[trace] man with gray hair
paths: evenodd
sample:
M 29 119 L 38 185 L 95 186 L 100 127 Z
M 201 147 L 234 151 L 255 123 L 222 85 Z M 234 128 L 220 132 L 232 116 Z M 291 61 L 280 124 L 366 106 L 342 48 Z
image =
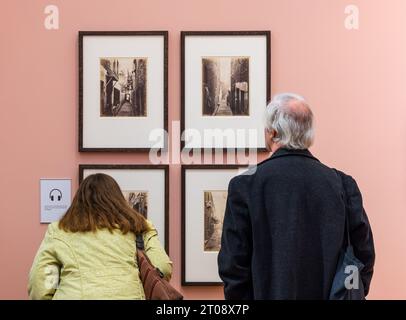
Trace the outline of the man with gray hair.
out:
M 353 178 L 324 165 L 308 151 L 314 140 L 313 113 L 303 97 L 295 94 L 286 93 L 275 96 L 267 107 L 265 137 L 268 150 L 272 152 L 272 156 L 258 165 L 251 173 L 237 176 L 230 181 L 222 236 L 221 249 L 218 256 L 219 274 L 224 283 L 225 299 L 329 299 L 331 289 L 342 248 L 346 246 L 346 215 L 348 218 L 348 229 L 355 256 L 365 265 L 360 271 L 360 276 L 364 290 L 363 294 L 368 295 L 375 257 L 372 233 L 362 202 L 362 196 Z

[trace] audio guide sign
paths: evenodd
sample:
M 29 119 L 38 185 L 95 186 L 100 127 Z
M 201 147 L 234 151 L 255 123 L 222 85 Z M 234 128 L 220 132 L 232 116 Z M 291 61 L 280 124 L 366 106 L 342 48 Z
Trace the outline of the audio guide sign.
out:
M 71 203 L 71 179 L 40 179 L 40 192 L 41 214 L 41 223 L 50 223 L 59 220 L 65 213 L 69 207 Z

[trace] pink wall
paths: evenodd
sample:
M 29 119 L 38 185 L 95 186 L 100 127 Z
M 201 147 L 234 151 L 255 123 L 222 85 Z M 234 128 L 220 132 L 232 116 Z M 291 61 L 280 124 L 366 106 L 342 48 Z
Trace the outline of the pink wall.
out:
M 25 299 L 28 270 L 46 227 L 39 224 L 39 178 L 44 177 L 71 177 L 76 188 L 79 163 L 148 163 L 147 155 L 132 154 L 78 154 L 77 149 L 77 30 L 169 30 L 169 120 L 180 120 L 180 30 L 235 30 L 268 29 L 272 31 L 272 92 L 295 91 L 305 95 L 313 107 L 317 122 L 317 138 L 313 151 L 322 161 L 351 173 L 359 183 L 374 231 L 377 254 L 376 269 L 370 299 L 406 298 L 406 139 L 406 44 L 405 0 L 359 0 L 207 0 L 203 1 L 179 0 L 91 0 L 48 1 L 42 0 L 3 0 L 1 4 L 0 95 L 1 114 L 0 137 L 0 213 L 0 298 Z M 171 255 L 175 265 L 174 284 L 180 285 L 180 167 L 175 165 L 170 168 Z M 349 31 L 344 28 L 344 6 L 355 3 L 360 8 L 360 31 Z M 44 7 L 49 4 L 57 4 L 60 11 L 60 30 L 48 32 L 44 27 Z M 183 288 L 186 298 L 222 299 L 221 288 Z

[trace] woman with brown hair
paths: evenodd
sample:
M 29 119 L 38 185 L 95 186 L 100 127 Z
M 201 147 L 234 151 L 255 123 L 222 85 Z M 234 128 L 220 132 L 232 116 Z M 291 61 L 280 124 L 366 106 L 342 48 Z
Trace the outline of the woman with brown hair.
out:
M 50 224 L 44 239 L 36 255 L 30 272 L 28 292 L 31 299 L 145 299 L 143 287 L 139 277 L 139 272 L 135 256 L 136 251 L 135 234 L 143 234 L 145 246 L 145 251 L 152 264 L 162 272 L 167 280 L 171 278 L 172 268 L 172 263 L 158 240 L 158 235 L 152 224 L 139 213 L 128 205 L 116 181 L 110 176 L 103 174 L 95 174 L 87 177 L 81 184 L 69 208 L 63 218 L 58 222 Z

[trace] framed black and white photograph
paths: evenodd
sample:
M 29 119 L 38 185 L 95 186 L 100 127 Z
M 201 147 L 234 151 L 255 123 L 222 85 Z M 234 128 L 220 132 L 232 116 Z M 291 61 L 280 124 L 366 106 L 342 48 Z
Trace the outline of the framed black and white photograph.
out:
M 271 77 L 270 60 L 270 31 L 209 31 L 183 31 L 181 35 L 181 72 L 182 90 L 181 97 L 182 103 L 181 128 L 184 135 L 181 139 L 182 148 L 192 149 L 197 148 L 207 148 L 224 149 L 228 148 L 265 150 L 265 144 L 263 126 L 263 118 L 266 105 L 270 98 L 270 81 Z
M 153 223 L 157 230 L 161 242 L 167 252 L 169 251 L 169 234 L 168 230 L 169 224 L 169 169 L 168 165 L 103 165 L 83 164 L 79 166 L 79 180 L 80 182 L 89 175 L 97 173 L 103 173 L 109 175 L 115 179 L 121 188 L 124 197 L 127 201 L 129 205 Z
M 247 170 L 247 166 L 233 165 L 183 165 L 181 170 L 182 178 L 182 285 L 222 285 L 218 272 L 217 256 L 221 246 L 221 239 L 225 209 L 226 209 L 227 193 L 229 181 L 235 176 L 242 173 Z
M 79 37 L 79 151 L 147 151 L 151 149 L 162 149 L 166 147 L 166 132 L 168 128 L 167 92 L 168 36 L 167 31 L 80 31 Z

